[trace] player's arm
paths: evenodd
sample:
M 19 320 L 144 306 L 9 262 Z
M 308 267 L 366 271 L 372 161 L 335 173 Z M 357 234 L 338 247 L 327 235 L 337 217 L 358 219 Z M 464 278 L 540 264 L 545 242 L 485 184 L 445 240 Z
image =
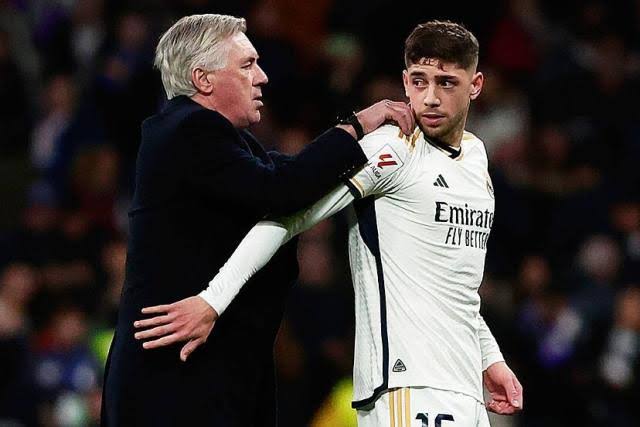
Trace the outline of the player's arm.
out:
M 501 352 L 498 344 L 485 321 L 481 315 L 479 315 L 479 326 L 478 333 L 482 358 L 483 380 L 485 386 L 489 392 L 491 399 L 486 405 L 488 409 L 495 413 L 507 415 L 512 414 L 522 409 L 523 405 L 523 389 L 515 374 L 507 365 Z
M 491 332 L 483 317 L 478 315 L 479 325 L 478 333 L 480 344 L 482 359 L 482 367 L 483 371 L 495 363 L 500 362 L 504 362 L 504 358 L 500 350 L 500 348 L 495 338 Z
M 245 237 L 231 257 L 220 270 L 206 289 L 199 294 L 219 315 L 226 309 L 245 283 L 273 257 L 279 248 L 295 236 L 307 230 L 325 219 L 330 217 L 350 204 L 354 199 L 346 185 L 340 185 L 310 208 L 294 215 L 274 220 L 260 221 Z
M 397 134 L 397 128 L 391 126 L 394 130 L 387 129 L 368 135 L 361 141 L 361 145 L 368 158 L 368 164 L 347 181 L 345 185 L 340 186 L 309 208 L 294 215 L 271 221 L 262 221 L 251 230 L 228 261 L 210 283 L 207 289 L 199 294 L 220 316 L 246 282 L 272 258 L 280 247 L 293 237 L 334 214 L 348 205 L 356 198 L 384 194 L 392 189 L 400 176 L 400 172 L 406 160 L 407 152 L 403 142 L 393 141 L 389 142 L 389 134 Z M 376 167 L 377 175 L 370 172 L 370 167 Z
M 294 215 L 271 221 L 262 221 L 253 228 L 241 243 L 232 256 L 210 283 L 207 289 L 199 294 L 220 316 L 246 282 L 272 258 L 280 247 L 293 237 L 334 214 L 348 205 L 356 198 L 385 194 L 393 188 L 401 175 L 401 170 L 406 160 L 406 147 L 403 142 L 393 141 L 389 142 L 389 134 L 396 134 L 397 130 L 386 129 L 364 137 L 360 143 L 369 160 L 363 169 L 347 180 L 346 185 L 341 185 L 310 208 Z M 377 168 L 375 174 L 369 170 L 373 167 Z

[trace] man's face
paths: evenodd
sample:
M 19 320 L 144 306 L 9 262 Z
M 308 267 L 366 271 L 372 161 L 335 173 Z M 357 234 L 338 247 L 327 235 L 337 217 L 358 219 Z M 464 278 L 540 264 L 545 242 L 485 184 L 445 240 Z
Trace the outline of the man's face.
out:
M 443 62 L 433 58 L 423 58 L 419 63 L 413 64 L 403 72 L 403 80 L 406 94 L 409 98 L 416 116 L 416 120 L 422 130 L 427 137 L 439 139 L 446 143 L 457 145 L 460 141 L 455 138 L 461 138 L 471 100 L 476 99 L 482 88 L 483 78 L 482 74 L 475 71 L 475 66 L 468 69 L 461 68 L 455 64 Z
M 259 122 L 261 117 L 259 109 L 263 106 L 261 86 L 268 82 L 267 76 L 257 63 L 258 57 L 257 51 L 244 33 L 239 33 L 229 39 L 229 52 L 226 66 L 222 69 L 213 71 L 213 108 L 227 118 L 236 128 L 244 128 L 252 124 Z

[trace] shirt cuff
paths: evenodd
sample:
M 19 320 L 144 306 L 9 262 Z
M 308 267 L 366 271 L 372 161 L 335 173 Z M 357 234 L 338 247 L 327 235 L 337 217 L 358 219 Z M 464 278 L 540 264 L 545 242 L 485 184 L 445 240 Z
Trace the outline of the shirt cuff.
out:
M 483 357 L 482 364 L 482 371 L 486 370 L 489 367 L 495 363 L 499 362 L 503 362 L 505 360 L 501 352 L 499 350 L 490 353 L 487 355 Z
M 214 289 L 211 283 L 208 288 L 197 294 L 208 303 L 216 312 L 220 316 L 226 309 L 230 304 L 235 296 L 235 294 L 232 295 L 229 291 L 225 296 L 225 293 L 219 290 Z

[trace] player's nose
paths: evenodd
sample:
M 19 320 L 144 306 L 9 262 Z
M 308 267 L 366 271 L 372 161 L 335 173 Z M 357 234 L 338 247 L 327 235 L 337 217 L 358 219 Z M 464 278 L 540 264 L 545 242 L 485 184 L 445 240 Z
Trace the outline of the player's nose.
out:
M 424 99 L 424 104 L 427 106 L 432 107 L 439 106 L 440 104 L 440 100 L 437 94 L 436 89 L 434 85 L 430 85 L 427 89 L 425 98 Z

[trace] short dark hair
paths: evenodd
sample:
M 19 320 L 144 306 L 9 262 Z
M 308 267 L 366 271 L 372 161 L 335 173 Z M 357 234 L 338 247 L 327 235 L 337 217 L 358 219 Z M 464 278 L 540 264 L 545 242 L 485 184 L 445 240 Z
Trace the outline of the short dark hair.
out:
M 405 64 L 407 68 L 413 64 L 419 63 L 422 58 L 432 58 L 456 64 L 462 68 L 466 69 L 477 64 L 479 52 L 479 44 L 475 36 L 461 24 L 446 21 L 433 20 L 418 25 L 411 33 L 405 41 Z

